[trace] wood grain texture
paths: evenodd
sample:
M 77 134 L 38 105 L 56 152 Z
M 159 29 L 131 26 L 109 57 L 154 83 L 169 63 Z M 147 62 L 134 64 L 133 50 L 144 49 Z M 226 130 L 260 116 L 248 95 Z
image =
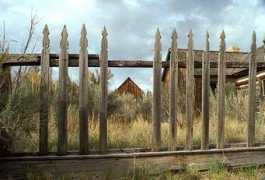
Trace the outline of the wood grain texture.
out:
M 218 93 L 217 102 L 218 119 L 217 134 L 217 148 L 221 149 L 224 148 L 224 135 L 225 115 L 225 52 L 225 35 L 224 31 L 223 31 L 220 36 L 220 45 L 219 49 L 218 66 L 218 80 L 217 89 Z
M 184 168 L 192 165 L 196 167 L 203 167 L 206 169 L 211 168 L 213 159 L 219 162 L 223 162 L 227 167 L 246 166 L 251 166 L 265 165 L 265 147 L 253 147 L 251 148 L 241 148 L 205 150 L 183 151 L 154 152 L 134 153 L 124 153 L 100 155 L 77 155 L 55 156 L 42 156 L 34 157 L 30 156 L 26 157 L 8 157 L 0 158 L 0 179 L 6 179 L 9 177 L 19 177 L 22 179 L 29 173 L 37 175 L 44 174 L 50 174 L 57 177 L 74 174 L 75 175 L 81 174 L 87 177 L 104 178 L 108 177 L 114 179 L 118 179 L 132 173 L 136 170 L 146 168 L 149 175 L 158 175 L 164 172 L 172 170 L 177 166 L 180 166 Z
M 173 150 L 176 148 L 176 139 L 177 129 L 176 125 L 177 115 L 177 100 L 178 92 L 177 94 L 178 86 L 178 68 L 177 49 L 177 33 L 175 29 L 172 34 L 171 50 L 170 57 L 170 75 L 169 94 L 169 118 L 170 126 L 169 124 L 170 142 L 169 147 L 172 151 Z
M 117 88 L 117 92 L 121 95 L 126 94 L 130 94 L 137 98 L 142 98 L 144 94 L 143 90 L 129 77 Z
M 68 80 L 68 46 L 69 48 L 68 39 L 68 35 L 67 30 L 65 25 L 61 34 L 60 48 L 61 48 L 59 64 L 59 75 L 58 96 L 58 110 L 57 114 L 58 126 L 58 149 L 57 151 L 59 155 L 62 155 L 67 153 L 67 119 L 68 99 L 68 86 L 67 88 Z
M 208 149 L 209 139 L 209 100 L 210 76 L 210 69 L 208 52 L 209 50 L 209 34 L 207 31 L 206 36 L 205 47 L 205 51 L 203 57 L 202 76 L 202 134 L 201 145 L 201 149 Z
M 40 96 L 40 113 L 39 117 L 40 122 L 39 133 L 39 153 L 42 154 L 47 154 L 48 152 L 48 131 L 49 111 L 49 55 L 50 51 L 49 42 L 50 44 L 49 37 L 49 32 L 48 27 L 46 24 L 43 31 L 43 46 L 41 60 L 41 69 Z
M 188 150 L 192 150 L 193 132 L 193 120 L 194 110 L 193 106 L 194 100 L 194 70 L 193 51 L 193 39 L 192 37 L 193 35 L 191 30 L 188 35 L 188 46 L 187 59 L 186 78 L 186 125 L 187 123 L 186 130 L 186 149 Z
M 256 62 L 256 33 L 254 32 L 253 31 L 251 49 L 251 53 L 249 61 L 249 77 L 248 96 L 248 118 L 247 137 L 247 146 L 250 147 L 254 145 L 255 141 L 255 130 L 256 110 L 256 73 L 257 69 Z
M 155 37 L 155 43 L 154 47 L 155 55 L 154 53 L 153 76 L 153 89 L 152 108 L 152 125 L 153 129 L 152 136 L 152 147 L 153 151 L 156 151 L 160 149 L 161 143 L 161 95 L 161 48 L 161 44 L 160 39 L 161 41 L 161 36 L 158 28 Z
M 3 63 L 3 66 L 39 66 L 41 61 L 41 54 L 25 54 L 27 55 L 19 54 L 10 54 L 7 56 L 7 60 Z M 109 59 L 108 62 L 108 67 L 117 67 L 122 68 L 122 67 L 126 68 L 130 67 L 137 68 L 153 68 L 153 62 L 152 60 L 144 59 Z M 226 61 L 225 64 L 226 64 L 226 68 L 249 68 L 249 62 L 233 61 Z M 88 66 L 91 67 L 99 67 L 100 65 L 99 60 L 99 56 L 96 54 L 88 54 L 88 61 L 89 59 Z M 69 54 L 69 62 L 68 67 L 79 67 L 79 54 Z M 58 67 L 59 65 L 59 55 L 57 54 L 52 54 L 51 52 L 50 57 L 50 67 Z M 202 61 L 200 60 L 195 59 L 194 62 L 194 68 L 202 68 Z M 181 59 L 179 59 L 179 68 L 186 68 L 186 64 L 185 60 Z M 217 68 L 218 66 L 218 62 L 210 59 L 210 67 L 213 68 Z M 257 61 L 257 66 L 261 68 L 265 68 L 265 62 L 263 61 Z M 162 68 L 167 68 L 170 66 L 170 62 L 162 61 Z M 229 55 L 229 51 L 224 54 Z
M 88 152 L 88 101 L 88 52 L 87 48 L 88 46 L 87 33 L 85 25 L 84 24 L 81 31 L 80 46 L 79 67 L 79 148 L 80 154 L 87 154 Z
M 104 29 L 102 33 L 101 49 L 100 56 L 100 86 L 101 90 L 100 95 L 100 131 L 99 138 L 100 146 L 99 148 L 102 153 L 106 152 L 107 150 L 107 104 L 108 98 L 107 100 L 108 92 L 108 83 L 107 79 L 108 65 L 108 43 L 107 36 L 108 34 L 106 29 L 104 26 Z

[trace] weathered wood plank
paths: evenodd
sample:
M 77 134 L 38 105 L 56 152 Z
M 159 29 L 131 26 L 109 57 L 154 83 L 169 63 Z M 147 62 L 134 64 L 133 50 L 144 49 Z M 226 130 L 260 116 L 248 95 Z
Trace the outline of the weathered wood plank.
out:
M 68 46 L 69 48 L 68 39 L 68 35 L 67 30 L 65 25 L 61 34 L 60 48 L 61 48 L 59 64 L 59 76 L 58 97 L 58 110 L 57 114 L 58 124 L 58 150 L 57 150 L 59 155 L 66 154 L 67 152 L 67 119 L 68 99 L 68 86 L 67 88 L 68 80 Z
M 79 67 L 80 67 L 79 72 L 79 143 L 80 147 L 79 148 L 80 154 L 87 154 L 88 152 L 88 101 L 88 54 L 87 45 L 88 47 L 87 32 L 84 24 L 81 31 L 80 46 Z
M 63 175 L 69 177 L 74 174 L 75 176 L 82 173 L 82 177 L 103 178 L 107 177 L 113 179 L 118 179 L 134 172 L 139 168 L 141 169 L 146 168 L 148 174 L 153 175 L 157 175 L 170 170 L 174 167 L 179 166 L 187 167 L 185 166 L 195 165 L 207 167 L 211 168 L 211 163 L 213 159 L 219 162 L 221 162 L 230 167 L 254 165 L 253 166 L 265 165 L 265 147 L 253 147 L 251 148 L 238 148 L 219 150 L 221 149 L 206 150 L 184 151 L 153 152 L 137 153 L 124 153 L 100 155 L 78 155 L 56 156 L 41 156 L 35 157 L 31 156 L 25 157 L 8 157 L 0 158 L 0 179 L 7 179 L 11 177 L 19 177 L 22 179 L 25 177 L 27 172 L 33 175 L 40 175 L 47 174 L 58 177 Z
M 203 55 L 202 77 L 202 134 L 201 145 L 201 149 L 208 149 L 209 141 L 209 100 L 210 76 L 210 69 L 208 52 L 209 50 L 209 34 L 207 31 L 206 36 L 206 38 L 205 51 Z
M 107 151 L 107 104 L 108 98 L 107 100 L 108 92 L 108 81 L 107 77 L 108 69 L 108 43 L 107 36 L 108 34 L 106 29 L 104 26 L 104 29 L 102 33 L 101 47 L 100 58 L 100 84 L 101 88 L 100 97 L 101 97 L 100 102 L 100 145 L 99 150 L 103 153 Z
M 160 39 L 161 41 L 161 36 L 159 30 L 158 28 L 155 37 L 154 52 L 155 50 L 153 65 L 153 89 L 152 108 L 152 122 L 153 130 L 152 139 L 153 143 L 152 147 L 153 151 L 157 151 L 160 149 L 161 143 L 161 117 L 161 51 L 161 44 Z
M 43 31 L 43 46 L 41 60 L 41 72 L 40 93 L 40 112 L 39 119 L 40 117 L 39 138 L 39 153 L 42 154 L 47 154 L 48 152 L 48 130 L 49 110 L 49 54 L 50 50 L 49 43 L 49 32 L 48 27 L 46 24 Z
M 193 39 L 192 37 L 193 35 L 191 30 L 188 35 L 188 44 L 187 59 L 186 78 L 186 121 L 187 125 L 186 130 L 186 149 L 188 150 L 192 150 L 193 132 L 193 117 L 194 105 L 193 107 L 194 99 L 194 79 L 193 53 Z
M 251 53 L 249 61 L 249 77 L 248 96 L 248 118 L 247 137 L 247 146 L 250 147 L 254 145 L 255 141 L 255 130 L 256 110 L 256 72 L 257 68 L 256 63 L 256 34 L 254 30 L 252 37 L 251 52 Z
M 7 61 L 3 62 L 3 66 L 39 66 L 41 61 L 41 55 L 39 54 L 28 54 L 24 55 L 20 54 L 12 54 L 7 56 Z M 136 67 L 143 68 L 152 68 L 153 66 L 153 61 L 145 59 L 109 59 L 108 62 L 108 67 L 121 67 L 119 68 L 125 67 L 123 68 L 131 67 L 138 68 Z M 226 68 L 246 68 L 250 67 L 248 62 L 243 62 L 227 61 L 226 64 Z M 99 56 L 95 54 L 88 54 L 88 61 L 89 59 L 88 66 L 91 67 L 99 67 Z M 69 62 L 68 67 L 79 67 L 79 54 L 69 54 Z M 50 54 L 50 67 L 58 67 L 59 65 L 59 55 L 57 54 Z M 202 68 L 202 62 L 200 61 L 195 60 L 194 63 L 194 68 Z M 218 62 L 210 60 L 210 67 L 213 68 L 217 68 L 218 66 Z M 179 63 L 179 68 L 186 68 L 186 62 L 180 59 L 178 65 Z M 162 64 L 162 68 L 168 68 L 170 64 L 169 62 L 163 61 Z M 265 62 L 257 62 L 257 66 L 261 68 L 265 68 Z
M 176 127 L 177 113 L 177 108 L 176 103 L 177 103 L 178 77 L 178 70 L 177 43 L 177 33 L 175 29 L 172 34 L 172 40 L 170 58 L 170 75 L 169 94 L 169 106 L 170 104 L 169 111 L 170 124 L 169 128 L 170 136 L 170 142 L 169 147 L 172 151 L 173 150 L 176 148 L 176 137 L 177 131 Z
M 217 142 L 217 148 L 221 149 L 224 148 L 224 133 L 225 115 L 225 53 L 224 55 L 225 49 L 225 34 L 223 30 L 220 36 L 220 43 L 218 61 L 218 85 L 217 89 L 218 93 L 217 104 L 218 117 Z
M 7 58 L 8 54 L 8 52 L 6 52 L 0 55 L 0 89 L 0 99 L 1 97 L 0 106 L 0 111 L 1 111 L 6 107 L 8 100 L 9 94 L 11 93 L 12 87 L 11 70 L 11 68 L 3 65 L 3 62 L 5 62 Z

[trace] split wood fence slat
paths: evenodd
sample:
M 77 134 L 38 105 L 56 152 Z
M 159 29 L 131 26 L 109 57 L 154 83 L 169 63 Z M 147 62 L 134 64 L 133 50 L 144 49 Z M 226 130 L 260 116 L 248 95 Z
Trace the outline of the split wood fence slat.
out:
M 153 75 L 153 100 L 152 113 L 153 133 L 153 150 L 156 151 L 160 149 L 161 143 L 161 96 L 161 49 L 161 44 L 160 39 L 161 41 L 161 36 L 159 31 L 158 28 L 155 37 L 155 43 L 154 48 L 155 52 L 154 56 Z
M 220 36 L 220 43 L 218 61 L 218 84 L 217 92 L 218 90 L 217 109 L 218 118 L 217 139 L 217 148 L 221 148 L 220 149 L 224 148 L 224 133 L 225 113 L 225 70 L 225 34 L 223 30 Z
M 108 67 L 136 67 L 153 68 L 152 130 L 152 151 L 159 151 L 161 148 L 161 105 L 161 68 L 170 68 L 169 85 L 169 150 L 175 150 L 177 142 L 177 100 L 179 95 L 178 80 L 178 74 L 179 68 L 186 68 L 186 143 L 185 148 L 192 151 L 193 143 L 194 95 L 195 77 L 202 76 L 202 122 L 201 147 L 202 151 L 209 149 L 209 112 L 210 72 L 210 68 L 218 68 L 218 80 L 217 95 L 218 99 L 217 110 L 218 117 L 217 130 L 217 149 L 223 149 L 225 144 L 224 134 L 225 116 L 225 94 L 226 68 L 249 68 L 249 84 L 248 97 L 249 97 L 246 141 L 248 147 L 255 146 L 255 122 L 256 118 L 255 114 L 256 106 L 256 77 L 257 67 L 261 68 L 265 68 L 265 62 L 256 62 L 256 35 L 253 31 L 251 50 L 248 63 L 244 62 L 226 62 L 225 34 L 223 30 L 220 36 L 220 45 L 218 55 L 218 62 L 215 62 L 210 59 L 209 52 L 210 47 L 209 38 L 209 32 L 206 33 L 205 44 L 205 49 L 202 56 L 202 61 L 194 60 L 193 37 L 192 30 L 188 35 L 188 48 L 186 56 L 186 61 L 180 60 L 178 56 L 177 37 L 176 29 L 172 32 L 169 62 L 161 62 L 161 35 L 158 29 L 155 35 L 154 50 L 154 59 L 151 61 L 137 60 L 108 60 L 108 34 L 105 26 L 102 32 L 101 47 L 100 55 L 92 54 L 88 54 L 88 47 L 87 32 L 84 24 L 81 30 L 80 45 L 80 54 L 68 54 L 68 35 L 66 26 L 62 29 L 60 44 L 60 55 L 50 53 L 49 30 L 46 24 L 43 31 L 42 51 L 41 55 L 37 54 L 25 55 L 10 55 L 7 60 L 0 67 L 2 69 L 11 66 L 41 66 L 40 96 L 39 139 L 39 154 L 44 155 L 49 153 L 48 146 L 49 97 L 49 67 L 59 67 L 59 81 L 58 86 L 57 109 L 58 133 L 57 154 L 62 155 L 67 154 L 67 120 L 68 98 L 68 91 L 67 86 L 69 82 L 68 67 L 79 67 L 79 139 L 80 143 L 79 150 L 80 154 L 89 154 L 88 109 L 89 100 L 88 97 L 88 67 L 100 67 L 100 104 L 99 127 L 99 149 L 102 154 L 108 152 L 107 115 L 108 89 Z M 198 76 L 195 73 L 194 68 L 202 68 L 202 73 Z
M 107 89 L 108 82 L 107 78 L 108 68 L 108 43 L 107 36 L 108 34 L 106 28 L 104 27 L 102 34 L 101 48 L 100 57 L 99 62 L 100 60 L 100 82 L 101 90 L 100 109 L 100 130 L 99 134 L 100 138 L 100 151 L 102 152 L 106 152 L 107 150 L 107 104 L 108 98 L 107 100 L 108 92 L 108 87 Z
M 67 85 L 69 80 L 68 73 L 68 46 L 69 48 L 68 39 L 68 35 L 67 30 L 65 25 L 61 34 L 60 48 L 61 48 L 60 52 L 59 63 L 59 77 L 58 98 L 58 110 L 57 114 L 58 126 L 58 155 L 62 155 L 67 153 L 67 119 L 68 99 L 68 92 Z
M 178 66 L 177 47 L 177 33 L 175 29 L 172 34 L 171 52 L 170 57 L 170 71 L 169 98 L 169 106 L 170 104 L 169 110 L 170 124 L 169 128 L 170 136 L 170 149 L 173 150 L 176 148 L 176 139 L 177 129 L 176 125 L 177 115 L 177 109 L 176 111 L 177 105 L 177 100 L 178 92 L 177 94 L 178 84 Z
M 253 32 L 252 43 L 251 48 L 251 52 L 249 60 L 249 79 L 248 98 L 248 115 L 247 142 L 247 146 L 250 147 L 254 145 L 255 141 L 255 131 L 256 103 L 256 68 L 257 70 L 256 63 L 256 34 L 257 33 Z
M 186 148 L 187 150 L 191 150 L 192 149 L 193 129 L 193 114 L 194 106 L 193 108 L 194 100 L 194 73 L 193 50 L 193 39 L 192 37 L 193 35 L 191 30 L 188 35 L 188 44 L 187 59 L 186 78 L 186 119 L 187 123 L 186 132 Z
M 48 27 L 46 24 L 43 31 L 43 46 L 41 60 L 41 72 L 40 93 L 40 113 L 39 118 L 40 116 L 39 135 L 39 150 L 40 154 L 47 154 L 48 152 L 48 129 L 49 109 L 49 59 L 49 32 Z
M 202 132 L 201 149 L 208 149 L 209 141 L 209 100 L 210 76 L 210 68 L 208 52 L 209 50 L 209 33 L 207 32 L 206 34 L 205 51 L 203 55 L 202 77 Z
M 85 25 L 84 24 L 81 31 L 80 46 L 79 67 L 80 67 L 79 72 L 79 134 L 80 154 L 87 154 L 88 152 L 88 101 L 88 51 L 87 49 L 88 45 L 87 34 Z

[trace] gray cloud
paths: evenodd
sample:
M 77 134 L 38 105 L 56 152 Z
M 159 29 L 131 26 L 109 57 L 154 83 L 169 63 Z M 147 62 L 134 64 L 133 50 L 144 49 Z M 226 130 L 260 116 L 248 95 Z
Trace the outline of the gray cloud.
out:
M 78 52 L 79 36 L 82 23 L 86 23 L 88 31 L 89 47 L 90 52 L 99 53 L 100 43 L 100 32 L 105 24 L 109 33 L 109 58 L 142 58 L 153 59 L 153 53 L 154 35 L 157 27 L 159 27 L 162 37 L 162 53 L 164 59 L 167 50 L 170 45 L 170 38 L 172 30 L 176 27 L 179 37 L 178 41 L 179 47 L 184 48 L 187 46 L 187 33 L 192 28 L 194 35 L 194 48 L 199 49 L 204 47 L 205 30 L 210 30 L 211 49 L 218 49 L 219 39 L 219 33 L 224 29 L 226 33 L 227 47 L 234 45 L 240 46 L 241 50 L 248 51 L 250 46 L 251 32 L 254 28 L 257 32 L 258 38 L 258 44 L 260 45 L 263 38 L 265 27 L 264 21 L 265 17 L 265 5 L 264 0 L 247 0 L 243 2 L 238 0 L 206 0 L 202 1 L 188 0 L 184 1 L 176 0 L 161 1 L 157 0 L 93 0 L 90 2 L 79 0 L 78 1 L 87 3 L 75 9 L 70 4 L 75 1 L 68 0 L 68 5 L 63 4 L 55 13 L 52 8 L 52 4 L 57 5 L 61 3 L 48 0 L 48 6 L 44 0 L 33 4 L 33 0 L 25 0 L 28 2 L 23 7 L 19 7 L 18 3 L 10 3 L 10 1 L 0 1 L 0 16 L 8 20 L 8 31 L 9 35 L 23 42 L 26 31 L 17 31 L 26 28 L 30 16 L 30 12 L 32 8 L 36 9 L 42 19 L 40 26 L 37 31 L 40 34 L 35 38 L 40 37 L 42 27 L 45 23 L 49 24 L 51 34 L 52 52 L 58 52 L 59 34 L 62 28 L 63 24 L 67 24 L 69 30 L 70 52 Z M 127 76 L 131 76 L 139 84 L 148 86 L 151 90 L 152 71 L 140 69 L 133 70 L 125 69 L 113 69 L 114 78 L 111 82 L 112 89 L 118 86 Z M 41 41 L 39 44 L 38 52 L 40 49 Z

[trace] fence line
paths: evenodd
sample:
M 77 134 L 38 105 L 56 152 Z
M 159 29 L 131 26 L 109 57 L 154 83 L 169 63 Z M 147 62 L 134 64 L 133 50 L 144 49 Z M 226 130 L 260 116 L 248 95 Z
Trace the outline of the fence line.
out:
M 153 82 L 152 131 L 152 149 L 157 152 L 161 147 L 161 67 L 170 67 L 169 97 L 170 97 L 169 119 L 170 125 L 169 129 L 170 137 L 169 149 L 173 150 L 176 148 L 177 136 L 177 129 L 176 125 L 177 115 L 176 103 L 178 96 L 178 68 L 186 68 L 186 148 L 188 150 L 192 150 L 193 131 L 194 95 L 194 67 L 202 67 L 202 122 L 201 149 L 205 150 L 209 148 L 209 99 L 210 77 L 210 68 L 214 68 L 218 67 L 218 102 L 217 106 L 218 114 L 217 143 L 217 148 L 224 149 L 225 100 L 225 76 L 226 66 L 231 68 L 236 67 L 249 67 L 249 112 L 247 137 L 246 140 L 249 147 L 255 145 L 255 113 L 256 105 L 255 101 L 256 93 L 256 76 L 257 66 L 265 67 L 265 63 L 260 62 L 256 62 L 256 35 L 254 31 L 253 33 L 250 58 L 248 64 L 241 62 L 226 62 L 225 49 L 225 35 L 224 30 L 220 36 L 220 44 L 218 56 L 218 63 L 210 61 L 209 51 L 210 47 L 208 31 L 206 34 L 205 47 L 203 54 L 202 62 L 194 61 L 193 38 L 192 30 L 188 35 L 188 49 L 186 62 L 180 61 L 178 56 L 177 39 L 177 33 L 175 29 L 172 33 L 170 56 L 170 62 L 161 62 L 161 36 L 158 28 L 155 35 L 154 52 L 154 61 L 108 61 L 108 48 L 107 31 L 105 27 L 102 32 L 101 47 L 100 56 L 88 54 L 87 46 L 88 48 L 87 32 L 84 24 L 81 30 L 80 45 L 80 55 L 68 55 L 68 35 L 66 26 L 62 29 L 60 44 L 60 52 L 59 56 L 50 53 L 50 46 L 48 25 L 45 25 L 43 32 L 43 39 L 41 56 L 33 55 L 29 61 L 23 60 L 27 58 L 22 56 L 22 63 L 14 60 L 13 55 L 4 66 L 21 65 L 41 65 L 40 100 L 40 107 L 39 149 L 39 154 L 48 154 L 48 118 L 49 106 L 48 102 L 49 82 L 49 68 L 55 66 L 59 66 L 59 84 L 57 102 L 58 138 L 58 147 L 57 154 L 62 155 L 67 154 L 67 122 L 68 94 L 67 83 L 69 82 L 68 71 L 68 67 L 73 66 L 79 66 L 80 70 L 79 75 L 79 124 L 80 130 L 79 134 L 80 146 L 79 148 L 80 154 L 89 154 L 88 111 L 87 106 L 89 102 L 88 95 L 88 66 L 100 67 L 100 112 L 99 145 L 100 152 L 106 153 L 108 149 L 107 134 L 108 71 L 108 67 L 153 67 Z

